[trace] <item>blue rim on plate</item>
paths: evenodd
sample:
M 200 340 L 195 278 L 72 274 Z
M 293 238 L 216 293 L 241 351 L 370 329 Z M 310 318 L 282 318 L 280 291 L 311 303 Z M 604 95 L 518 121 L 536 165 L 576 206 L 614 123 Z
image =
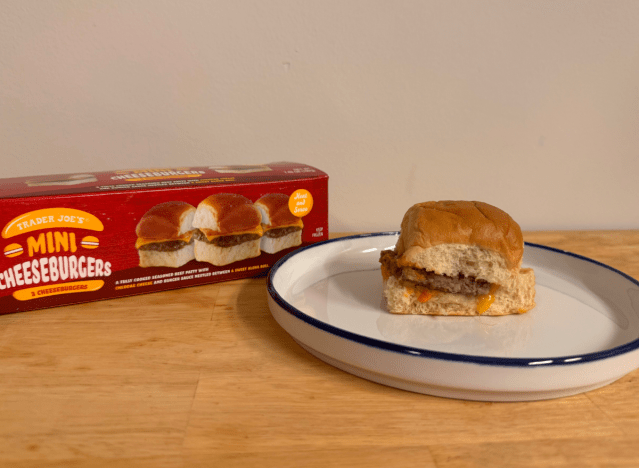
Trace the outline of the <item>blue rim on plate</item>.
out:
M 628 343 L 599 352 L 549 358 L 510 358 L 479 356 L 435 351 L 396 344 L 356 334 L 325 323 L 306 314 L 289 303 L 279 294 L 273 284 L 273 279 L 280 267 L 290 259 L 304 251 L 332 243 L 352 239 L 359 239 L 368 237 L 391 236 L 399 236 L 399 231 L 382 232 L 354 235 L 330 239 L 306 246 L 289 253 L 276 262 L 270 270 L 267 277 L 267 291 L 274 301 L 287 312 L 310 325 L 324 331 L 367 346 L 411 356 L 484 365 L 512 367 L 567 366 L 607 359 L 639 349 L 639 338 Z M 605 268 L 623 277 L 639 287 L 639 281 L 620 271 L 608 265 L 584 256 L 548 246 L 526 242 L 525 245 L 580 259 Z

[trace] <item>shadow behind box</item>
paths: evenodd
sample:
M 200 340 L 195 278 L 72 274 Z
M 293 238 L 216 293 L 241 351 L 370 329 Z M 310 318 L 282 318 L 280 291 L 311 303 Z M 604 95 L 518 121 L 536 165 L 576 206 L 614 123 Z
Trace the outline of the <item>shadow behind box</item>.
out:
M 328 239 L 328 175 L 319 169 L 298 163 L 282 162 L 251 166 L 220 166 L 135 170 L 5 179 L 0 180 L 1 226 L 3 255 L 0 259 L 0 314 L 11 313 L 148 293 L 264 275 L 278 259 L 297 248 Z M 251 205 L 266 195 L 277 194 L 288 203 L 288 215 L 302 226 L 298 244 L 270 254 L 260 250 L 255 257 L 240 259 L 224 265 L 193 259 L 179 266 L 140 266 L 138 247 L 155 239 L 140 239 L 135 230 L 145 214 L 158 205 L 173 202 L 187 203 L 196 208 L 206 199 L 216 194 L 230 194 L 244 196 Z M 227 233 L 193 229 L 193 236 L 182 239 L 186 244 Z

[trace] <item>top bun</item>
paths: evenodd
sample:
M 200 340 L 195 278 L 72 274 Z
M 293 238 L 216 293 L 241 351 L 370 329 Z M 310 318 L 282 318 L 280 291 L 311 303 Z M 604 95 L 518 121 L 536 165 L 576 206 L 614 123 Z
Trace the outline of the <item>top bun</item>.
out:
M 270 228 L 276 228 L 294 226 L 298 226 L 303 227 L 303 223 L 301 219 L 291 213 L 289 206 L 289 196 L 281 193 L 271 193 L 263 196 L 255 202 L 255 206 L 259 209 L 262 219 L 262 223 Z
M 474 201 L 436 201 L 416 204 L 407 211 L 402 222 L 400 235 L 396 247 L 400 265 L 423 269 L 454 277 L 460 274 L 500 284 L 508 283 L 509 277 L 517 274 L 521 266 L 524 244 L 520 227 L 507 213 L 486 203 Z
M 150 239 L 161 241 L 180 239 L 187 233 L 193 229 L 192 222 L 196 209 L 191 205 L 185 202 L 179 201 L 170 201 L 154 206 L 143 215 L 136 227 L 136 233 L 139 238 Z
M 198 206 L 193 221 L 193 226 L 200 229 L 220 234 L 230 234 L 249 231 L 253 230 L 260 225 L 261 217 L 258 210 L 248 198 L 238 194 L 221 193 L 212 195 L 203 200 Z

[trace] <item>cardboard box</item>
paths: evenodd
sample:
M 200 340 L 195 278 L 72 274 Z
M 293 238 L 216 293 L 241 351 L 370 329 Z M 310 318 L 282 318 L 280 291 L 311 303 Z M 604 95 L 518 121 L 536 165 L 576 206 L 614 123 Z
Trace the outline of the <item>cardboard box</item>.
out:
M 283 255 L 305 245 L 328 239 L 328 176 L 318 169 L 301 164 L 284 162 L 253 166 L 221 166 L 134 170 L 4 179 L 0 181 L 0 225 L 2 229 L 3 254 L 0 260 L 0 314 L 24 311 L 160 291 L 231 280 L 264 274 Z M 264 225 L 264 211 L 256 210 L 254 203 L 266 195 L 286 205 Z M 177 206 L 183 210 L 181 233 L 167 214 Z M 223 217 L 217 226 L 210 224 L 216 214 Z M 209 204 L 205 199 L 222 201 Z

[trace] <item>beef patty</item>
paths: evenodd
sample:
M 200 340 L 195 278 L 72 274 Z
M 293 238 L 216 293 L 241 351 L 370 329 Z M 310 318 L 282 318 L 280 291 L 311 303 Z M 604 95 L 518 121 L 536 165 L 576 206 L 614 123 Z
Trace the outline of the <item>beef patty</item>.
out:
M 193 237 L 190 242 L 186 242 L 181 240 L 177 240 L 160 242 L 147 244 L 140 246 L 139 250 L 145 251 L 168 252 L 174 252 L 179 250 L 183 248 L 188 245 L 193 244 Z
M 216 237 L 210 241 L 208 239 L 202 232 L 198 230 L 193 237 L 203 242 L 220 247 L 231 247 L 236 246 L 245 242 L 251 241 L 262 237 L 258 234 L 252 233 L 247 233 L 243 234 L 222 236 Z
M 398 265 L 398 260 L 397 253 L 392 250 L 383 250 L 380 256 L 380 263 L 385 267 L 389 274 L 412 286 L 416 285 L 430 289 L 449 293 L 476 296 L 489 294 L 491 285 L 489 282 L 471 277 L 467 277 L 461 274 L 456 277 L 435 274 L 434 272 L 423 269 L 419 269 L 408 267 L 402 267 Z
M 265 230 L 264 235 L 266 237 L 273 238 L 277 238 L 282 237 L 296 231 L 302 230 L 302 228 L 298 226 L 290 226 L 288 227 L 278 228 L 267 230 Z

